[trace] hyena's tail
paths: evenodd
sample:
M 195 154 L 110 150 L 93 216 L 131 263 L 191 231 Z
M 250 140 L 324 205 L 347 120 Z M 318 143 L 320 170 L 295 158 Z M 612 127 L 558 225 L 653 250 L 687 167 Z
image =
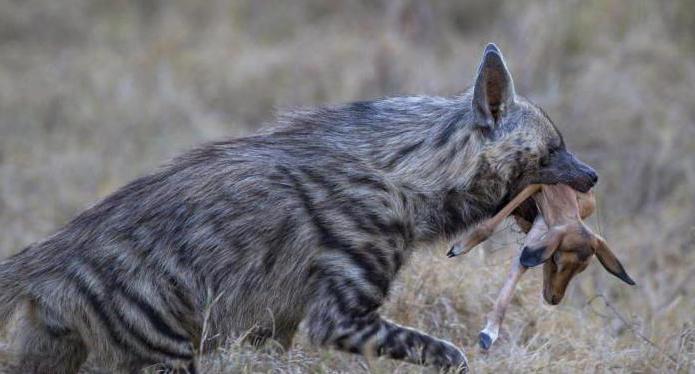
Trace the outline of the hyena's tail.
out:
M 17 270 L 16 263 L 16 258 L 13 257 L 0 262 L 0 330 L 4 327 L 13 313 L 24 292 L 20 280 L 21 276 Z

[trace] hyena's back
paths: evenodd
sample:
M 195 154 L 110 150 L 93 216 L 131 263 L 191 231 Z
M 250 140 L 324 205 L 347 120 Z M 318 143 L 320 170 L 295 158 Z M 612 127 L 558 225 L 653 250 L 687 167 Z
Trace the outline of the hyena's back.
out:
M 37 321 L 49 335 L 63 340 L 64 346 L 89 350 L 104 365 L 142 366 L 158 362 L 186 364 L 199 348 L 206 309 L 211 311 L 207 324 L 211 336 L 217 336 L 217 341 L 204 343 L 210 347 L 232 334 L 248 333 L 259 342 L 271 335 L 287 346 L 312 301 L 326 293 L 340 293 L 342 308 L 372 311 L 385 298 L 390 282 L 403 260 L 403 249 L 412 232 L 409 223 L 396 217 L 406 209 L 403 200 L 380 175 L 356 160 L 330 154 L 331 149 L 287 147 L 275 137 L 258 137 L 216 144 L 191 152 L 155 174 L 136 180 L 81 215 L 47 241 L 29 248 L 0 266 L 0 282 L 13 285 L 13 292 L 3 293 L 4 309 L 24 308 L 13 338 L 20 341 L 29 325 Z

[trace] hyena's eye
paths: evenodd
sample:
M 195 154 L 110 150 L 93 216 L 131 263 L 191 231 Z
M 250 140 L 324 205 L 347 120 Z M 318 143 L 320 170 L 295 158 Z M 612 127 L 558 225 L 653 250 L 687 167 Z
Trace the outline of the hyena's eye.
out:
M 544 156 L 540 158 L 539 163 L 541 167 L 545 167 L 549 165 L 551 157 L 557 152 L 558 152 L 558 148 L 550 148 L 548 151 L 547 155 Z
M 546 155 L 548 156 L 541 157 L 539 160 L 539 166 L 542 167 L 547 167 L 550 163 L 550 155 Z

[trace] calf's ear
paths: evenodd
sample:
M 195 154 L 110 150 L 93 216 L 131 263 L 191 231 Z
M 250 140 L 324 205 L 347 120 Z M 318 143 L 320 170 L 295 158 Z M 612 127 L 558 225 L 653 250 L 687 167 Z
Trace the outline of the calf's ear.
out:
M 557 249 L 565 233 L 559 230 L 551 229 L 538 240 L 525 244 L 519 259 L 522 266 L 527 267 L 533 267 L 545 262 L 550 258 Z
M 634 285 L 636 284 L 626 272 L 623 266 L 609 248 L 605 240 L 601 238 L 597 238 L 594 242 L 593 246 L 597 257 L 603 266 L 607 271 L 630 285 Z
M 477 115 L 478 125 L 485 128 L 493 129 L 499 122 L 507 109 L 513 104 L 515 94 L 513 81 L 510 73 L 507 68 L 501 52 L 495 44 L 489 43 L 483 53 L 482 61 L 479 67 L 474 88 L 473 101 L 473 108 Z

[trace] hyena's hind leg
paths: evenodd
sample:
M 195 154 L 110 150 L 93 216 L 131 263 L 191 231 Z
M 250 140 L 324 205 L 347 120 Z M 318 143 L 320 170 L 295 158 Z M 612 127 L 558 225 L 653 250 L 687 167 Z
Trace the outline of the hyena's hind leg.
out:
M 285 352 L 289 351 L 292 345 L 293 339 L 299 327 L 300 318 L 295 320 L 281 320 L 277 321 L 277 324 L 271 327 L 256 327 L 249 332 L 244 342 L 250 344 L 256 348 L 261 348 L 269 352 Z
M 136 366 L 130 369 L 125 370 L 124 373 L 137 373 L 150 374 L 148 373 L 157 374 L 199 374 L 198 366 L 195 361 L 191 361 L 190 363 L 185 366 L 181 367 L 175 367 L 167 365 L 157 365 L 149 367 L 144 370 L 140 370 L 140 368 Z
M 77 333 L 68 328 L 54 311 L 48 307 L 32 300 L 26 302 L 17 313 L 10 330 L 8 348 L 8 353 L 12 355 L 11 369 L 6 372 L 12 373 L 35 374 L 43 373 L 68 374 L 76 373 L 87 358 L 88 350 Z
M 307 321 L 310 339 L 313 343 L 331 347 L 344 351 L 360 354 L 370 357 L 383 356 L 417 364 L 434 366 L 444 369 L 451 369 L 461 372 L 467 372 L 467 361 L 463 352 L 451 343 L 435 338 L 416 330 L 400 326 L 382 318 L 376 311 L 377 305 L 358 305 L 350 307 L 350 300 L 363 300 L 366 295 L 360 294 L 361 290 L 343 288 L 339 294 L 328 295 L 328 299 L 316 300 L 309 313 Z M 352 293 L 350 299 L 339 299 Z

